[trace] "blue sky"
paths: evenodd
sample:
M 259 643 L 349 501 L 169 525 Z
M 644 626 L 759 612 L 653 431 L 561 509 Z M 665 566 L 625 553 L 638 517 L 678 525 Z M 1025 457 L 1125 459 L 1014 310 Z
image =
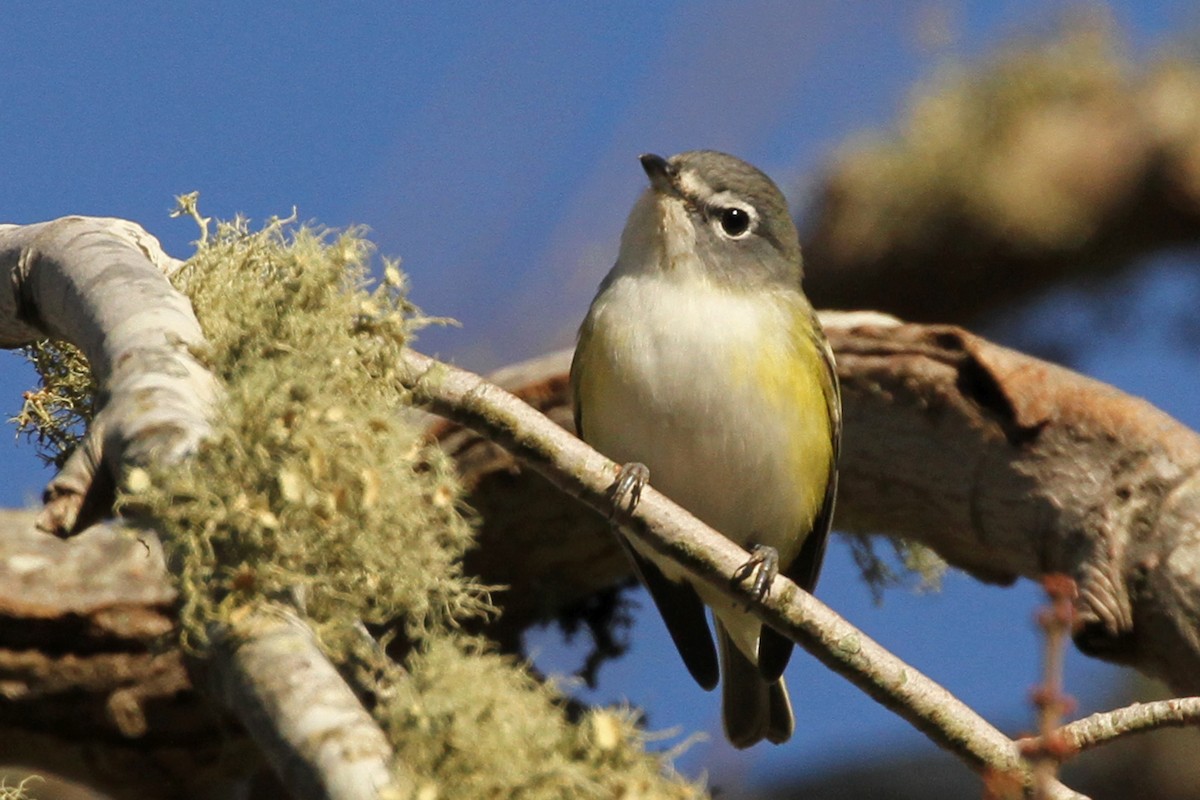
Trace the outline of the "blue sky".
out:
M 569 344 L 596 284 L 612 262 L 624 217 L 644 182 L 636 154 L 708 147 L 734 152 L 770 172 L 794 200 L 841 141 L 889 123 L 916 82 L 950 57 L 974 58 L 1015 33 L 1046 27 L 1056 13 L 1047 2 L 815 2 L 320 4 L 269 5 L 213 2 L 173 11 L 171 4 L 19 4 L 6 9 L 0 48 L 2 220 L 21 223 L 78 213 L 128 217 L 147 227 L 174 254 L 185 258 L 197 233 L 192 222 L 167 219 L 174 194 L 200 189 L 202 212 L 223 218 L 241 212 L 256 220 L 291 213 L 332 226 L 366 224 L 383 254 L 403 257 L 416 300 L 430 313 L 454 316 L 463 327 L 428 333 L 421 345 L 479 370 Z M 714 734 L 680 762 L 689 773 L 749 783 L 860 759 L 889 744 L 931 749 L 923 738 L 802 655 L 789 670 L 801 731 L 792 745 L 734 753 L 720 742 L 716 701 L 688 681 L 657 620 L 643 614 L 632 657 L 602 673 L 598 698 L 645 704 L 655 728 L 677 725 Z M 842 547 L 834 546 L 819 591 L 825 600 L 1010 731 L 1028 724 L 1025 693 L 1036 677 L 1038 649 L 1029 620 L 1039 597 L 1030 585 L 999 591 L 953 575 L 940 595 L 889 593 L 882 610 L 872 606 Z M 1194 426 L 1200 421 L 1193 361 L 1179 346 L 1164 310 L 1185 314 L 1180 262 L 1165 259 L 1119 294 L 1060 291 L 1008 323 L 999 335 L 1030 343 L 1073 324 L 1080 369 L 1152 400 Z M 1116 4 L 1111 11 L 1136 53 L 1147 53 L 1197 27 L 1198 14 L 1188 1 Z M 0 503 L 19 506 L 35 498 L 45 477 L 28 447 L 0 440 Z M 1101 706 L 1115 671 L 1071 653 L 1069 683 L 1087 712 Z M 13 413 L 31 379 L 16 357 L 0 353 L 0 393 Z M 941 50 L 922 45 L 918 30 L 930 13 L 943 14 L 954 36 Z M 546 665 L 568 662 L 552 635 L 533 637 Z

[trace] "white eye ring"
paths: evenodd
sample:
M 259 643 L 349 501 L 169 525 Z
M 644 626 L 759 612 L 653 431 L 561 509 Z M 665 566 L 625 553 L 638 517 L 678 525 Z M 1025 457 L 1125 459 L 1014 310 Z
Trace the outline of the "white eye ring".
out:
M 756 220 L 755 215 L 746 208 L 731 205 L 717 209 L 713 217 L 715 225 L 721 234 L 732 240 L 744 239 L 753 230 Z

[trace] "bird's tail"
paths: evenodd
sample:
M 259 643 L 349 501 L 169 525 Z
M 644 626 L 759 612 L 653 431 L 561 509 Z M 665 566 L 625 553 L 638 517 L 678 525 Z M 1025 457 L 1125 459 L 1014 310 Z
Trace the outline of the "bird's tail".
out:
M 722 709 L 724 728 L 729 741 L 737 748 L 747 748 L 765 739 L 777 744 L 787 741 L 794 731 L 794 718 L 788 694 L 783 679 L 769 683 L 762 677 L 756 664 L 740 651 L 719 620 L 716 626 L 721 661 Z

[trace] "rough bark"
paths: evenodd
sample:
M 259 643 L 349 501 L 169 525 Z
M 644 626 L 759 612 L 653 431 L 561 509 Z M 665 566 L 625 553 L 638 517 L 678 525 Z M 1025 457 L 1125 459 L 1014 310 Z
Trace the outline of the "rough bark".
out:
M 35 511 L 0 511 L 0 754 L 4 760 L 78 780 L 120 799 L 216 796 L 259 765 L 259 758 L 236 724 L 205 704 L 193 687 L 180 652 L 173 644 L 175 594 L 156 537 L 114 525 L 97 525 L 66 541 L 48 535 L 35 527 Z
M 1074 373 L 994 345 L 955 327 L 901 325 L 878 315 L 825 315 L 824 320 L 837 352 L 846 408 L 842 495 L 836 524 L 843 529 L 901 534 L 925 542 L 960 567 L 989 581 L 1065 570 L 1081 583 L 1081 643 L 1103 656 L 1167 678 L 1181 693 L 1192 692 L 1198 663 L 1194 637 L 1196 585 L 1194 515 L 1189 513 L 1200 446 L 1196 434 L 1145 403 Z M 601 518 L 479 438 L 445 422 L 434 431 L 458 455 L 484 517 L 483 540 L 472 562 L 486 581 L 515 583 L 514 591 L 495 596 L 506 607 L 505 624 L 515 630 L 628 577 L 628 568 Z M 33 538 L 7 537 L 2 565 L 13 573 L 0 576 L 0 609 L 16 609 L 0 635 L 18 637 L 3 650 L 25 650 L 48 623 L 96 628 L 69 599 L 84 588 L 96 593 L 95 608 L 122 607 L 118 588 L 165 579 L 148 570 L 134 578 L 104 578 L 122 565 L 103 538 L 88 535 L 55 547 L 101 548 L 99 554 L 53 573 L 62 586 L 47 587 L 47 604 L 36 608 L 26 587 L 38 583 L 39 550 L 27 550 Z M 24 705 L 17 711 L 12 693 L 4 693 L 4 723 L 36 727 L 43 701 L 53 735 L 101 730 L 116 742 L 125 734 L 106 714 L 110 695 L 122 688 L 157 685 L 149 672 L 125 667 L 126 684 L 105 678 L 74 682 L 63 695 L 51 691 L 57 670 L 25 671 Z M 501 383 L 524 385 L 523 395 L 563 424 L 570 424 L 565 369 L 570 354 L 561 353 L 501 374 Z M 157 715 L 154 689 L 137 689 L 148 724 L 137 745 L 150 748 L 173 741 L 172 726 L 187 720 Z M 142 611 L 122 613 L 122 619 L 162 619 L 165 594 L 160 587 L 137 601 Z M 190 696 L 184 687 L 171 694 L 183 709 Z
M 757 596 L 756 583 L 743 577 L 751 555 L 657 492 L 652 484 L 641 490 L 635 504 L 616 513 L 623 530 L 686 569 L 694 578 L 742 605 L 950 752 L 989 780 L 999 779 L 1018 787 L 1031 788 L 1033 774 L 1014 742 L 939 685 L 880 646 L 810 594 L 780 575 L 769 582 L 762 597 Z M 576 498 L 603 516 L 613 516 L 613 493 L 621 468 L 511 394 L 475 375 L 408 350 L 404 356 L 401 383 L 418 401 L 500 444 L 568 495 Z M 1040 796 L 1047 798 L 1082 798 L 1054 780 L 1039 782 Z

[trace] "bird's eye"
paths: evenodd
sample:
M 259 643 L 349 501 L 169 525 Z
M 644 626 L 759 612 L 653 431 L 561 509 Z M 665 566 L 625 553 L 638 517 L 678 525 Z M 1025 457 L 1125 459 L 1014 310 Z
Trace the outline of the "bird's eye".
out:
M 746 210 L 736 207 L 728 207 L 720 210 L 719 215 L 719 223 L 725 234 L 734 239 L 742 237 L 749 231 L 751 224 L 751 216 Z

